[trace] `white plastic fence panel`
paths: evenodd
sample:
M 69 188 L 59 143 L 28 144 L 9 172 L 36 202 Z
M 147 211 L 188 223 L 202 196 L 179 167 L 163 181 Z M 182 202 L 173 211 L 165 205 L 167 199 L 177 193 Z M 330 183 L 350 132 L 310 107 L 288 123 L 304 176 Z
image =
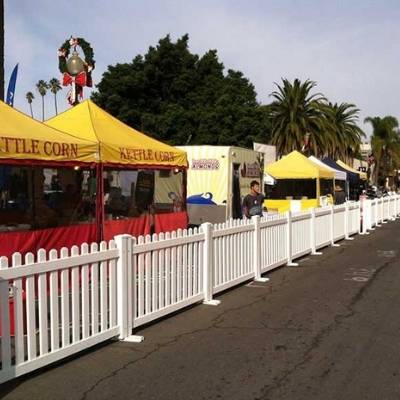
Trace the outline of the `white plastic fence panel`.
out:
M 324 207 L 316 210 L 315 215 L 315 226 L 316 248 L 318 249 L 328 245 L 331 243 L 331 213 L 330 208 Z
M 349 235 L 353 235 L 359 232 L 360 226 L 360 203 L 358 202 L 350 202 L 348 208 L 348 230 Z
M 213 251 L 214 255 L 213 282 L 213 293 L 217 293 L 249 279 L 254 276 L 253 260 L 254 232 L 254 225 L 252 220 L 230 220 L 223 224 L 214 225 L 213 234 Z
M 311 215 L 309 211 L 301 211 L 303 212 L 292 213 L 292 238 L 291 242 L 292 248 L 292 259 L 302 256 L 311 252 L 311 241 L 310 237 L 311 233 L 310 225 Z
M 118 257 L 118 252 L 112 240 L 108 245 L 102 242 L 98 251 L 97 244 L 91 246 L 90 252 L 86 244 L 82 245 L 81 252 L 76 247 L 70 256 L 67 249 L 63 249 L 59 252 L 52 250 L 47 254 L 45 250 L 39 250 L 36 257 L 30 253 L 26 254 L 24 263 L 19 252 L 13 255 L 10 268 L 6 257 L 0 258 L 0 302 L 1 358 L 0 383 L 39 368 L 68 356 L 117 335 L 119 331 L 116 321 L 109 317 L 116 314 L 116 300 L 111 298 L 106 286 L 115 286 L 115 261 Z M 103 275 L 104 285 L 98 285 L 97 279 L 100 263 L 106 271 Z M 71 270 L 75 270 L 77 277 L 74 288 Z M 103 309 L 98 307 L 98 297 L 104 300 Z M 74 317 L 78 323 L 78 327 L 74 327 Z M 78 300 L 76 305 L 73 301 L 74 295 Z M 89 274 L 84 266 L 90 268 Z
M 334 241 L 336 241 L 344 238 L 345 236 L 345 224 L 346 212 L 345 205 L 334 206 Z
M 132 307 L 133 313 L 133 327 L 136 327 L 174 312 L 182 308 L 202 300 L 204 296 L 202 275 L 203 271 L 203 252 L 204 234 L 196 228 L 192 230 L 179 230 L 175 232 L 150 236 L 138 238 L 138 242 L 134 239 L 132 254 L 132 270 L 133 284 L 135 285 L 134 296 L 135 307 Z
M 265 218 L 262 218 L 260 225 L 261 233 L 261 270 L 263 273 L 282 265 L 286 264 L 287 260 L 287 217 L 283 214 L 278 214 L 276 215 L 269 215 Z

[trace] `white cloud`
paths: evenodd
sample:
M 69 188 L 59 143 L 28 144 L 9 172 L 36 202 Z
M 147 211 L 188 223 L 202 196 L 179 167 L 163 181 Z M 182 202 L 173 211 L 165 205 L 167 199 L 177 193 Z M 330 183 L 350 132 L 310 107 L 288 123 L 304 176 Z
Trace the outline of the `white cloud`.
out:
M 315 0 L 292 1 L 288 0 L 219 1 L 205 0 L 134 1 L 126 0 L 87 2 L 72 0 L 66 2 L 17 0 L 6 2 L 6 78 L 17 61 L 21 64 L 16 96 L 16 106 L 27 113 L 28 106 L 23 95 L 40 79 L 48 79 L 58 75 L 56 51 L 63 41 L 72 34 L 84 37 L 93 44 L 97 64 L 94 77 L 98 82 L 107 65 L 119 62 L 129 62 L 136 55 L 145 53 L 150 45 L 156 45 L 159 38 L 171 33 L 173 39 L 189 32 L 191 50 L 201 54 L 211 48 L 217 49 L 221 60 L 226 67 L 241 70 L 255 85 L 260 101 L 270 102 L 269 94 L 274 88 L 273 82 L 279 82 L 281 77 L 311 79 L 318 82 L 318 89 L 333 101 L 353 102 L 363 110 L 360 117 L 391 114 L 400 117 L 398 109 L 400 86 L 397 71 L 400 59 L 395 38 L 399 36 L 398 20 L 400 12 L 397 2 L 388 0 L 377 3 L 355 0 L 350 3 L 322 2 Z M 53 112 L 53 99 L 46 95 L 47 110 Z M 40 101 L 35 102 L 36 115 L 40 109 Z M 67 107 L 65 99 L 60 99 L 63 109 Z

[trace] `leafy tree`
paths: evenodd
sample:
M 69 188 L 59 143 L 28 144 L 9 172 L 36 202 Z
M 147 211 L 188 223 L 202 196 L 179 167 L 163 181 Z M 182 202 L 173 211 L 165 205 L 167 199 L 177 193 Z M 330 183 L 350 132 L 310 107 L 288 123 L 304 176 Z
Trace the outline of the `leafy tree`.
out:
M 332 104 L 320 93 L 311 93 L 312 89 L 316 86 L 315 82 L 308 80 L 302 83 L 298 78 L 291 82 L 285 78 L 282 85 L 276 84 L 277 90 L 271 94 L 275 101 L 271 104 L 272 134 L 272 143 L 277 146 L 277 152 L 280 156 L 294 150 L 300 150 L 306 153 L 318 156 L 329 156 L 336 158 L 350 159 L 359 155 L 361 140 L 365 135 L 357 124 L 359 111 L 353 104 L 344 103 L 338 104 Z
M 400 138 L 398 129 L 399 125 L 398 120 L 392 116 L 386 116 L 384 117 L 367 117 L 364 122 L 372 124 L 373 134 L 371 138 L 371 142 L 372 152 L 375 160 L 374 179 L 375 184 L 384 185 L 384 180 L 389 174 L 392 171 L 400 166 Z
M 42 120 L 43 122 L 45 118 L 44 115 L 44 97 L 46 94 L 49 87 L 48 83 L 47 82 L 43 80 L 39 80 L 36 86 L 37 89 L 42 98 Z
M 150 47 L 146 54 L 136 56 L 131 63 L 117 64 L 108 68 L 97 87 L 97 92 L 92 95 L 92 99 L 100 106 L 127 124 L 156 138 L 174 145 L 193 144 L 234 145 L 251 147 L 254 139 L 266 143 L 270 135 L 269 107 L 258 105 L 254 87 L 241 72 L 229 70 L 225 73 L 224 66 L 219 60 L 216 50 L 210 50 L 201 57 L 190 52 L 188 46 L 189 36 L 185 35 L 173 43 L 168 35 L 161 39 L 156 47 Z
M 26 94 L 26 98 L 28 102 L 30 107 L 31 116 L 33 119 L 33 115 L 32 102 L 34 98 L 34 96 L 32 92 L 27 92 Z
M 360 147 L 361 141 L 365 134 L 357 124 L 359 116 L 359 109 L 355 105 L 347 103 L 335 104 L 329 102 L 321 106 L 326 119 L 325 127 L 326 131 L 328 146 L 326 153 L 335 159 L 340 158 L 348 161 L 353 158 L 358 157 L 360 153 Z
M 325 133 L 324 128 L 326 124 L 325 116 L 321 108 L 321 103 L 326 100 L 320 93 L 310 94 L 311 90 L 316 86 L 315 82 L 308 80 L 303 83 L 298 79 L 295 79 L 293 83 L 286 79 L 283 79 L 283 85 L 276 84 L 277 89 L 270 95 L 275 99 L 271 105 L 272 131 L 272 144 L 276 145 L 278 155 L 286 154 L 294 150 L 303 150 L 306 146 L 311 154 L 320 155 L 328 146 L 329 139 Z
M 58 114 L 57 103 L 57 95 L 58 91 L 62 90 L 62 88 L 60 82 L 57 78 L 52 78 L 51 80 L 50 78 L 49 85 L 50 90 L 54 95 L 55 107 L 55 111 L 56 115 Z

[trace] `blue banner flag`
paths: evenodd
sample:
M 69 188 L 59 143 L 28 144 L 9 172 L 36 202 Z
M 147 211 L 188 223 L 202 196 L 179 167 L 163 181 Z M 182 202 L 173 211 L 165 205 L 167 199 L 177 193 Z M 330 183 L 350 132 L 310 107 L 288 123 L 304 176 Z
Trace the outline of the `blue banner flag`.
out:
M 9 83 L 7 92 L 6 103 L 12 107 L 13 107 L 14 102 L 14 98 L 16 82 L 18 70 L 18 64 L 17 64 L 14 69 L 11 75 Z

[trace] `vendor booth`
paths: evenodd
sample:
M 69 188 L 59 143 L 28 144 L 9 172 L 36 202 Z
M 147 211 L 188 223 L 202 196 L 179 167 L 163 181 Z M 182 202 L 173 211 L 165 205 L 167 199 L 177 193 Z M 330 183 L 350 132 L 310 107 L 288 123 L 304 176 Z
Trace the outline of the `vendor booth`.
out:
M 96 227 L 95 198 L 89 194 L 90 177 L 96 177 L 98 153 L 98 147 L 95 142 L 67 134 L 38 122 L 0 101 L 0 256 L 10 256 L 17 251 L 21 253 L 35 252 L 40 248 L 48 249 L 94 241 L 96 240 Z
M 102 221 L 102 238 L 108 240 L 121 233 L 136 235 L 164 232 L 187 227 L 187 217 L 185 200 L 187 159 L 185 152 L 151 138 L 119 121 L 89 100 L 82 103 L 47 121 L 46 125 L 97 143 L 99 156 L 101 177 L 99 190 L 102 201 L 100 221 Z
M 346 197 L 350 200 L 358 200 L 359 194 L 360 194 L 362 185 L 359 172 L 352 169 L 341 161 L 336 162 L 336 161 L 328 157 L 323 159 L 322 158 L 322 162 L 330 167 L 346 173 L 346 191 L 345 189 Z M 347 168 L 343 167 L 346 165 Z
M 342 170 L 336 169 L 324 163 L 320 160 L 313 156 L 310 156 L 309 159 L 315 163 L 326 168 L 327 168 L 333 172 L 334 174 L 335 183 L 335 187 L 340 187 L 340 189 L 344 191 L 344 192 L 347 198 L 349 196 L 348 195 L 347 173 L 346 172 Z
M 187 217 L 185 207 L 185 192 L 186 154 L 182 151 L 154 140 L 130 128 L 114 118 L 89 101 L 87 101 L 55 118 L 46 126 L 0 101 L 0 256 L 10 256 L 17 251 L 23 254 L 36 251 L 41 248 L 48 250 L 104 240 L 108 240 L 121 233 L 136 235 L 173 230 L 187 227 Z M 55 126 L 63 126 L 63 131 Z
M 355 169 L 346 164 L 340 160 L 336 160 L 337 164 L 344 169 L 349 172 L 350 172 L 359 176 L 358 184 L 356 185 L 352 188 L 350 188 L 350 199 L 354 200 L 358 200 L 359 196 L 362 192 L 363 189 L 366 189 L 367 183 L 367 174 L 364 172 L 355 170 Z
M 269 197 L 265 203 L 269 210 L 277 210 L 280 212 L 284 212 L 288 210 L 298 211 L 326 204 L 331 203 L 334 189 L 334 172 L 325 167 L 313 162 L 297 151 L 293 152 L 265 168 L 265 172 L 274 178 L 276 182 L 272 189 Z

